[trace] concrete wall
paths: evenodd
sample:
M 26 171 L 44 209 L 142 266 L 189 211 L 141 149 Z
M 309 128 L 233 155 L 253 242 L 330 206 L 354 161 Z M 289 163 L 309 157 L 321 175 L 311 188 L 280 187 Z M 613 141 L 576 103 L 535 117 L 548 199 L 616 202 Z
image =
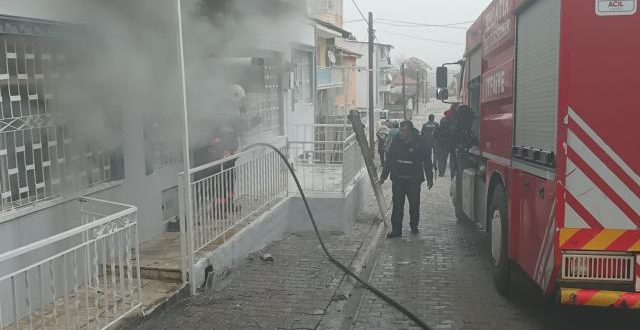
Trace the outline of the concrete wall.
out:
M 316 62 L 318 67 L 327 67 L 329 66 L 327 62 L 327 53 L 328 43 L 327 45 L 328 40 L 324 38 L 318 38 L 316 48 L 317 46 L 317 55 Z
M 246 256 L 263 248 L 272 242 L 283 238 L 288 228 L 288 223 L 287 219 L 289 199 L 286 199 L 277 204 L 263 215 L 244 228 L 221 246 L 204 258 L 199 260 L 195 261 L 192 284 L 197 288 L 201 288 L 205 284 L 206 270 L 210 265 L 214 271 L 208 276 L 211 276 L 213 285 L 218 281 L 223 279 L 226 275 L 229 269 L 245 258 Z
M 358 91 L 357 87 L 358 85 L 357 71 L 355 68 L 357 64 L 357 57 L 345 56 L 343 60 L 343 65 L 348 68 L 345 68 L 343 78 L 345 83 L 345 87 L 340 90 L 340 93 L 337 98 L 337 103 L 339 107 L 343 107 L 349 110 L 357 107 Z
M 162 191 L 178 185 L 178 173 L 183 171 L 182 163 L 160 169 L 149 175 L 145 175 L 145 158 L 144 153 L 145 147 L 142 127 L 142 116 L 134 112 L 125 115 L 126 119 L 124 129 L 127 143 L 124 150 L 125 170 L 125 178 L 121 194 L 115 194 L 111 200 L 136 205 L 139 209 L 140 240 L 143 242 L 164 232 L 166 228 L 162 213 Z
M 296 131 L 296 126 L 301 125 L 313 125 L 315 117 L 315 108 L 314 103 L 306 103 L 294 102 L 293 91 L 287 89 L 285 96 L 285 104 L 284 108 L 285 122 L 285 135 L 290 138 Z M 300 48 L 315 52 L 316 43 L 315 28 L 315 24 L 310 21 L 301 21 L 293 19 L 292 24 L 295 24 L 297 30 L 299 31 L 298 36 L 294 43 Z M 291 52 L 295 48 L 289 47 L 286 59 L 291 62 L 292 56 Z M 315 62 L 311 62 L 314 73 L 310 78 L 313 87 L 315 76 Z M 312 102 L 315 102 L 315 92 L 311 92 Z M 314 61 L 318 60 L 314 56 Z
M 308 196 L 308 200 L 318 228 L 322 231 L 336 231 L 343 232 L 349 230 L 352 226 L 356 216 L 360 212 L 364 209 L 366 197 L 372 192 L 368 177 L 365 172 L 361 172 L 362 176 L 344 192 L 344 195 Z M 288 211 L 287 216 L 289 220 L 289 226 L 288 230 L 291 232 L 304 232 L 313 230 L 305 207 L 300 197 L 296 196 L 292 196 L 289 200 Z
M 306 133 L 301 127 L 304 125 L 314 125 L 314 105 L 306 103 L 296 103 L 293 109 L 290 108 L 286 109 L 287 121 L 287 135 L 289 139 L 294 139 L 298 141 L 313 141 L 313 131 L 307 129 Z
M 211 279 L 210 285 L 224 279 L 230 268 L 236 265 L 248 255 L 266 247 L 269 243 L 283 238 L 286 233 L 311 231 L 312 229 L 307 212 L 300 197 L 293 196 L 283 200 L 239 232 L 228 241 L 204 258 L 197 261 L 194 267 L 193 282 L 196 288 L 202 288 L 205 284 L 206 270 L 210 265 L 213 271 L 209 275 Z M 363 171 L 360 179 L 346 190 L 343 196 L 327 197 L 311 197 L 309 200 L 314 217 L 321 231 L 337 231 L 344 232 L 351 228 L 358 213 L 365 209 L 367 196 L 372 193 L 368 177 Z

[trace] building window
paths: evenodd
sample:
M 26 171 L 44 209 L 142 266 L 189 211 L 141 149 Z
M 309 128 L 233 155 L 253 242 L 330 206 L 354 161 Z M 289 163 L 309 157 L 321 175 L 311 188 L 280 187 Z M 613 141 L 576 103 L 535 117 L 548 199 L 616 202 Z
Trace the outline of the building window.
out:
M 171 120 L 165 116 L 156 116 L 152 117 L 148 115 L 143 118 L 143 124 L 145 148 L 145 173 L 149 175 L 160 169 L 181 163 L 181 142 L 180 137 L 167 134 L 167 132 L 175 132 L 175 124 L 180 119 Z
M 294 73 L 294 94 L 295 102 L 300 103 L 312 103 L 312 98 L 313 88 L 312 84 L 313 62 L 313 54 L 310 52 L 300 50 L 296 50 L 293 54 L 292 62 Z
M 82 133 L 88 132 L 90 128 L 78 126 L 84 121 L 70 115 L 60 97 L 61 86 L 59 82 L 65 77 L 66 69 L 73 64 L 70 51 L 50 38 L 42 36 L 0 34 L 0 212 L 61 196 L 116 179 L 120 179 L 123 172 L 121 148 L 98 140 L 99 132 L 87 139 Z M 122 127 L 113 115 L 110 123 L 102 123 L 98 126 Z
M 334 4 L 333 0 L 326 0 L 325 3 L 325 5 L 326 9 L 331 11 L 334 10 Z
M 258 80 L 262 82 L 263 86 L 258 90 L 247 90 L 246 116 L 249 123 L 248 137 L 253 137 L 270 135 L 273 136 L 281 135 L 283 130 L 282 125 L 281 85 L 280 84 L 282 68 L 274 59 L 264 59 L 264 64 L 261 68 L 262 77 L 258 77 Z

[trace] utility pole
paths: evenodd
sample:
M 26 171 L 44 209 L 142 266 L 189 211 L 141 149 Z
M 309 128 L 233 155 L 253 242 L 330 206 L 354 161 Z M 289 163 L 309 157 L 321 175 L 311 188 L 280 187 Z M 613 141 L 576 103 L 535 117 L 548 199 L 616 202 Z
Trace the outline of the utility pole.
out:
M 425 92 L 424 95 L 425 101 L 428 104 L 430 96 L 429 93 L 429 83 L 428 79 L 429 75 L 428 68 L 425 72 L 424 91 Z
M 416 78 L 417 76 L 416 89 L 416 113 L 419 114 L 419 110 L 420 100 L 419 95 L 420 97 L 420 71 L 418 68 Z
M 373 16 L 372 12 L 369 12 L 368 19 L 368 59 L 369 81 L 369 136 L 370 156 L 372 160 L 374 157 L 375 134 L 374 123 L 374 73 L 373 69 L 374 67 L 373 63 L 374 59 L 374 40 L 375 36 L 373 26 Z
M 182 0 L 176 0 L 176 4 L 178 31 L 179 60 L 180 78 L 180 97 L 182 102 L 183 120 L 184 135 L 183 140 L 183 175 L 179 181 L 179 185 L 183 190 L 185 194 L 184 199 L 180 199 L 180 203 L 184 205 L 184 217 L 181 215 L 181 221 L 180 230 L 183 235 L 181 242 L 182 251 L 186 251 L 186 256 L 183 257 L 182 266 L 188 270 L 188 273 L 182 274 L 183 282 L 192 276 L 194 258 L 192 242 L 194 242 L 194 235 L 192 227 L 192 221 L 193 217 L 192 210 L 191 167 L 190 150 L 190 140 L 189 121 L 185 64 L 184 39 L 183 29 Z M 191 294 L 196 294 L 196 288 L 191 288 Z M 193 283 L 193 279 L 189 279 L 189 283 Z
M 402 85 L 402 94 L 403 110 L 404 120 L 407 120 L 407 109 L 406 90 L 405 70 L 405 65 L 404 60 L 401 65 Z

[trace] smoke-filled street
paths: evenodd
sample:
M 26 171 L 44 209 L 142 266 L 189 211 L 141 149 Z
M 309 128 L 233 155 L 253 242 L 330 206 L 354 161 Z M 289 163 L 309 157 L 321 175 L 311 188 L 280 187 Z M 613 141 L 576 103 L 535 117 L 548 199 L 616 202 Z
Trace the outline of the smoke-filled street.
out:
M 631 312 L 562 307 L 542 295 L 533 283 L 518 271 L 512 277 L 513 289 L 509 298 L 499 295 L 494 287 L 486 234 L 477 230 L 469 223 L 461 223 L 456 220 L 449 195 L 450 178 L 437 178 L 433 190 L 424 189 L 421 198 L 421 221 L 418 234 L 409 233 L 408 216 L 404 220 L 404 230 L 402 238 L 375 240 L 377 206 L 372 195 L 368 196 L 367 208 L 358 217 L 356 224 L 346 234 L 324 233 L 329 249 L 340 261 L 353 265 L 367 259 L 359 273 L 374 286 L 398 301 L 435 329 L 487 330 L 626 329 L 637 329 L 640 325 L 640 317 Z M 138 329 L 356 329 L 360 330 L 419 329 L 412 321 L 385 302 L 352 281 L 326 259 L 313 233 L 289 236 L 264 248 L 239 264 L 218 287 L 209 289 L 197 297 L 186 299 L 152 317 Z M 424 121 L 427 113 L 440 114 L 448 108 L 441 104 L 430 104 L 413 120 L 418 124 Z M 260 259 L 267 252 L 273 257 L 273 262 Z M 388 183 L 384 190 L 388 200 L 391 192 Z
M 382 330 L 393 329 L 490 330 L 640 329 L 640 159 L 637 146 L 637 98 L 640 50 L 633 38 L 640 34 L 638 0 L 447 0 L 0 0 L 0 330 L 39 329 L 183 329 L 240 330 L 245 329 Z

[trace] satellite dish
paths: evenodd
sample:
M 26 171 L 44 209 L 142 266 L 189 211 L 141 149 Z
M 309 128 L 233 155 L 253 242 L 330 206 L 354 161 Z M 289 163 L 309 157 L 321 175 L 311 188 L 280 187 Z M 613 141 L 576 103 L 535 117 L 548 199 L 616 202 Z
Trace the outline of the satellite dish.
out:
M 335 64 L 336 62 L 336 57 L 333 51 L 332 50 L 328 50 L 327 53 L 328 58 L 331 64 Z

